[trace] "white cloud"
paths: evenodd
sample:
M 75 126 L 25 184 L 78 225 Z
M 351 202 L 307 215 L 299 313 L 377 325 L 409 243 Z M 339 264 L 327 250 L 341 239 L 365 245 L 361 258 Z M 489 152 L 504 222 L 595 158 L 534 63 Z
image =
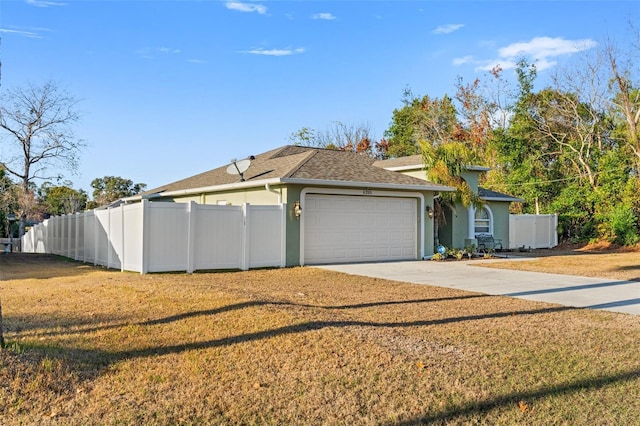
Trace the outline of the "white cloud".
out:
M 288 49 L 268 49 L 258 48 L 246 51 L 242 52 L 251 54 L 269 56 L 287 56 L 304 53 L 304 48 Z
M 179 49 L 166 47 L 154 48 L 144 47 L 146 48 L 141 48 L 135 51 L 138 56 L 144 59 L 152 59 L 161 55 L 173 55 L 180 54 L 181 50 Z
M 473 61 L 473 57 L 471 55 L 467 55 L 467 56 L 456 58 L 453 60 L 453 64 L 457 66 L 464 65 L 462 64 L 468 63 Z
M 336 17 L 330 13 L 325 13 L 327 12 L 323 13 L 318 13 L 313 15 L 312 18 L 312 19 L 317 20 L 332 20 L 336 19 Z
M 556 58 L 591 49 L 597 46 L 597 42 L 593 40 L 589 39 L 567 40 L 562 38 L 542 37 L 535 37 L 529 41 L 513 43 L 498 49 L 498 58 L 490 60 L 477 60 L 470 56 L 454 59 L 453 64 L 457 66 L 470 63 L 476 65 L 476 71 L 489 71 L 498 66 L 503 70 L 514 69 L 517 65 L 518 60 L 523 57 L 531 58 L 535 64 L 538 71 L 548 69 L 557 65 Z
M 165 47 L 162 47 L 157 49 L 159 53 L 174 54 L 178 54 L 182 51 L 179 49 L 177 49 Z
M 439 26 L 431 32 L 434 34 L 447 34 L 452 33 L 460 29 L 465 25 L 463 24 L 449 24 L 445 25 Z
M 38 7 L 54 7 L 65 6 L 68 4 L 66 3 L 59 2 L 40 0 L 26 0 L 26 3 L 33 6 Z
M 228 1 L 226 4 L 226 8 L 232 10 L 243 12 L 246 12 L 250 13 L 255 12 L 262 15 L 266 14 L 267 10 L 267 7 L 261 4 L 253 4 L 237 2 Z
M 204 64 L 209 63 L 205 60 L 197 59 L 188 59 L 187 62 L 195 64 Z
M 25 37 L 32 38 L 41 38 L 43 37 L 39 34 L 35 32 L 31 31 L 18 30 L 12 29 L 8 29 L 0 28 L 0 33 L 5 34 L 12 34 Z
M 529 56 L 538 59 L 543 59 L 575 53 L 593 48 L 598 43 L 590 39 L 574 40 L 566 40 L 562 38 L 540 37 L 536 37 L 527 42 L 522 42 L 514 43 L 499 49 L 498 53 L 500 57 L 509 58 L 520 56 Z

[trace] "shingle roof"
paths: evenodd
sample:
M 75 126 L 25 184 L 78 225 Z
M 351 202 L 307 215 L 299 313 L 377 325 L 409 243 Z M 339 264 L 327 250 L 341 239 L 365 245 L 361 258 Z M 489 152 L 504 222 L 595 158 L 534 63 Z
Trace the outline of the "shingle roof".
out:
M 510 195 L 487 189 L 480 187 L 478 189 L 478 194 L 481 199 L 489 200 L 504 201 L 516 202 L 520 202 L 524 201 L 524 200 Z
M 430 182 L 374 166 L 374 160 L 362 155 L 350 152 L 331 150 L 309 147 L 287 145 L 255 156 L 251 161 L 249 168 L 244 172 L 244 178 L 246 182 L 254 182 L 273 179 L 294 180 L 308 180 L 369 183 L 399 185 L 425 186 L 432 190 L 436 189 L 448 190 L 448 187 L 437 185 Z M 143 195 L 148 194 L 154 194 L 237 183 L 241 182 L 240 176 L 228 174 L 226 170 L 228 165 L 224 166 L 146 191 Z
M 384 160 L 379 160 L 374 163 L 375 166 L 383 168 L 390 168 L 412 166 L 422 166 L 422 156 L 418 154 L 419 155 L 414 155 Z

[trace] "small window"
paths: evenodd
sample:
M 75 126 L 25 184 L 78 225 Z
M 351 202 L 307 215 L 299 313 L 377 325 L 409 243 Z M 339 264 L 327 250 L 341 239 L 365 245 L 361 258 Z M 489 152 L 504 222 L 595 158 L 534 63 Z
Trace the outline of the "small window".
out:
M 491 234 L 491 215 L 486 207 L 483 207 L 476 210 L 475 213 L 474 231 L 476 235 L 479 234 Z

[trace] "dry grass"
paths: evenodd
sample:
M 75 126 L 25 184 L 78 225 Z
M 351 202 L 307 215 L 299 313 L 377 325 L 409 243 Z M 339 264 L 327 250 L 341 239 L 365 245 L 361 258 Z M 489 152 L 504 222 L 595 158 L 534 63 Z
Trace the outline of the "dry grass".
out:
M 530 260 L 514 262 L 510 261 L 494 263 L 479 263 L 477 265 L 502 269 L 509 269 L 575 275 L 619 280 L 640 281 L 640 247 L 632 248 L 618 248 L 600 244 L 550 250 L 537 250 L 531 253 L 515 253 L 506 255 L 512 257 L 522 256 L 531 257 Z
M 541 303 L 346 275 L 313 268 L 218 273 L 141 275 L 103 270 L 44 255 L 0 255 L 0 293 L 10 348 L 0 354 L 0 424 L 390 424 L 635 424 L 640 414 L 640 318 L 625 314 L 567 308 Z

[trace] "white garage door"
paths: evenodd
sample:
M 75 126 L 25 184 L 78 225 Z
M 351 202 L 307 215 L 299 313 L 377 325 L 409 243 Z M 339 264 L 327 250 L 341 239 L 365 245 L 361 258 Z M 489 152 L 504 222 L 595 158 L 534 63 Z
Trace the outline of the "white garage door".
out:
M 304 208 L 304 264 L 311 264 L 417 259 L 417 200 L 412 198 L 401 198 L 309 194 L 305 197 Z

